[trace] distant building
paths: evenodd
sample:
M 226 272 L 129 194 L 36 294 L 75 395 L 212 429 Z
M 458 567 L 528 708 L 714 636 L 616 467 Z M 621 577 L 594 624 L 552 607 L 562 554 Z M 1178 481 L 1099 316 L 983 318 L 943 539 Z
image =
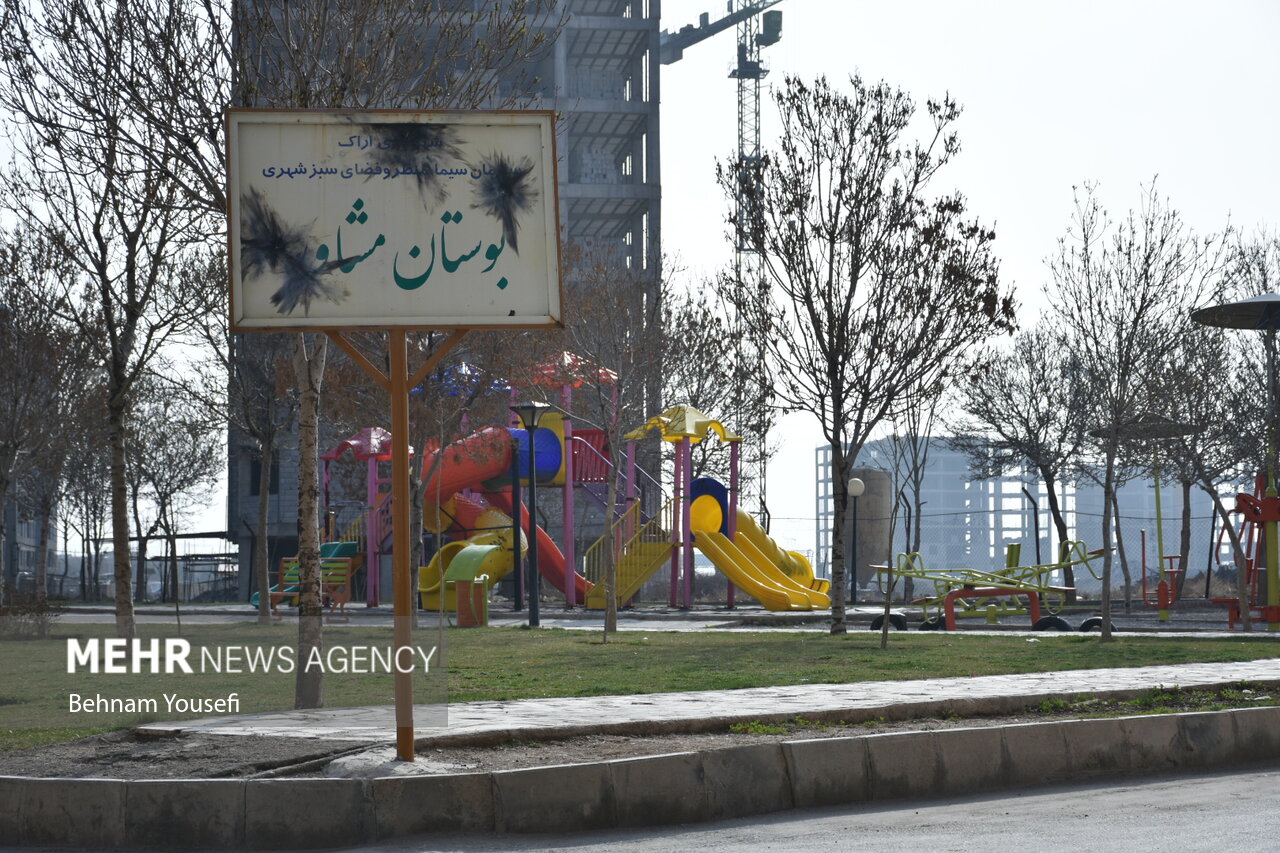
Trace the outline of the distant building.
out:
M 4 563 L 6 584 L 22 595 L 34 594 L 36 570 L 38 562 L 40 534 L 40 521 L 33 514 L 26 512 L 17 498 L 11 495 L 8 500 L 3 501 L 3 511 L 5 516 Z M 61 571 L 57 561 L 57 516 L 52 519 L 48 547 L 48 567 L 50 574 Z
M 963 568 L 986 569 L 1003 565 L 1007 544 L 1021 543 L 1021 564 L 1034 564 L 1038 539 L 1041 562 L 1053 562 L 1057 552 L 1057 537 L 1042 482 L 1030 475 L 975 480 L 970 473 L 967 458 L 935 438 L 931 443 L 923 484 L 921 555 L 926 568 Z M 1117 493 L 1122 519 L 1120 536 L 1135 584 L 1139 586 L 1145 533 L 1147 571 L 1156 572 L 1158 539 L 1155 487 L 1150 479 L 1127 484 Z M 1062 485 L 1058 495 L 1071 538 L 1083 540 L 1088 549 L 1102 547 L 1102 487 L 1088 483 Z M 1190 491 L 1191 539 L 1188 575 L 1200 574 L 1205 568 L 1230 558 L 1219 542 L 1219 530 L 1209 497 L 1196 487 Z M 816 449 L 816 570 L 829 578 L 833 516 L 830 447 L 821 446 Z M 1166 555 L 1179 554 L 1182 517 L 1182 489 L 1178 483 L 1162 483 L 1163 550 Z M 858 459 L 858 466 L 893 471 L 892 437 L 867 443 Z M 900 501 L 894 508 L 892 548 L 894 554 L 905 551 L 907 510 Z M 1096 589 L 1097 581 L 1077 575 L 1078 586 Z M 1117 585 L 1123 577 L 1117 563 Z

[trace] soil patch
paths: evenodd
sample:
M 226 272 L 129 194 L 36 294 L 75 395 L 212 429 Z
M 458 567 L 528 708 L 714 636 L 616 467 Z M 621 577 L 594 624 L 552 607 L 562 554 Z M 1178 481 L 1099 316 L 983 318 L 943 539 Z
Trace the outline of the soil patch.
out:
M 1241 685 L 1218 691 L 1148 690 L 1126 699 L 1049 700 L 1018 714 L 987 717 L 923 718 L 897 722 L 876 721 L 854 724 L 826 724 L 797 718 L 781 724 L 747 721 L 734 724 L 728 731 L 696 734 L 626 735 L 584 735 L 555 740 L 517 740 L 486 746 L 456 745 L 420 748 L 423 770 L 434 773 L 485 772 L 559 764 L 578 763 L 808 738 L 845 737 L 901 731 L 923 731 L 962 727 L 983 727 L 1104 716 L 1214 710 L 1280 704 L 1280 690 Z M 340 741 L 286 737 L 191 734 L 164 740 L 138 738 L 128 731 L 119 731 L 30 749 L 0 753 L 0 775 L 119 779 L 300 777 L 325 775 L 325 767 L 333 758 L 372 749 L 373 745 Z

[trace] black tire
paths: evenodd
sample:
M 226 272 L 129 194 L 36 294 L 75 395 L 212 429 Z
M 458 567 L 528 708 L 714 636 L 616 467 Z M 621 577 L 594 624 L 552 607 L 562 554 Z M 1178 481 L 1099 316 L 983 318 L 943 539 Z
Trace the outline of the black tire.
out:
M 890 627 L 895 630 L 906 631 L 907 627 L 905 616 L 899 613 L 891 613 L 889 616 Z M 870 630 L 881 630 L 884 622 L 883 613 L 874 617 L 870 625 Z
M 1100 631 L 1103 624 L 1101 616 L 1095 616 L 1084 619 L 1079 628 L 1080 632 Z M 1110 629 L 1113 632 L 1117 631 L 1113 622 Z
M 926 631 L 945 631 L 947 628 L 945 617 L 936 615 L 926 619 L 920 623 L 919 630 Z
M 1065 620 L 1055 614 L 1042 617 L 1032 625 L 1032 631 L 1039 631 L 1054 630 L 1059 631 L 1072 631 L 1071 626 Z

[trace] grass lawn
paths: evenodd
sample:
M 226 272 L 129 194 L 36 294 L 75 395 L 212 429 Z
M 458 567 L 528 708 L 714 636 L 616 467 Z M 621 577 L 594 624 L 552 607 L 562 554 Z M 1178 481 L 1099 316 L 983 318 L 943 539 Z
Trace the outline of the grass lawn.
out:
M 602 644 L 599 633 L 553 629 L 483 628 L 445 632 L 448 696 L 450 702 L 740 688 L 810 683 L 834 683 L 1204 662 L 1233 662 L 1280 656 L 1280 638 L 1264 635 L 1203 639 L 1185 635 L 1174 638 L 1125 637 L 1103 645 L 1096 635 L 995 636 L 948 633 L 893 633 L 888 650 L 879 649 L 879 634 L 863 631 L 835 637 L 821 632 L 624 632 Z M 55 624 L 51 639 L 0 641 L 0 751 L 68 739 L 88 733 L 67 710 L 68 691 L 119 696 L 173 694 L 215 696 L 240 691 L 241 713 L 291 708 L 294 674 L 97 675 L 67 674 L 67 638 L 110 637 L 111 625 Z M 197 647 L 239 646 L 288 647 L 296 644 L 296 627 L 247 624 L 185 625 L 181 636 Z M 324 680 L 328 707 L 392 704 L 392 678 L 384 673 L 361 675 L 330 673 Z M 389 646 L 390 627 L 330 626 L 324 632 L 328 647 Z M 162 704 L 160 713 L 98 720 L 107 728 L 187 715 L 167 714 Z M 174 625 L 141 625 L 142 638 L 177 636 Z M 439 632 L 430 628 L 415 635 L 415 643 L 428 649 L 438 642 Z M 429 698 L 419 668 L 417 701 Z

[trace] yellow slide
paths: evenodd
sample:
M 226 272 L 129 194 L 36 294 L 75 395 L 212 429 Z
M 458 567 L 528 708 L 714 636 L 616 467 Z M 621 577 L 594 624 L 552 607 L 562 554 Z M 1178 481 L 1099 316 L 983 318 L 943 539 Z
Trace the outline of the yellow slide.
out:
M 809 566 L 806 559 L 801 566 L 790 554 L 779 547 L 748 514 L 739 509 L 736 542 L 719 532 L 722 520 L 721 511 L 716 501 L 694 501 L 690 516 L 696 546 L 738 587 L 759 601 L 769 610 L 809 610 L 829 607 L 829 598 L 823 593 L 807 587 L 789 574 L 788 570 L 800 573 Z
M 737 509 L 737 537 L 746 539 L 759 550 L 770 564 L 777 567 L 792 580 L 805 589 L 825 594 L 829 590 L 830 584 L 829 580 L 816 578 L 810 562 L 804 555 L 796 551 L 784 551 L 765 531 L 755 518 L 743 510 Z M 829 598 L 824 596 L 821 603 L 815 606 L 823 608 L 829 606 Z
M 442 580 L 454 559 L 465 552 L 476 557 L 476 577 L 487 575 L 487 584 L 489 589 L 513 570 L 514 563 L 511 545 L 513 534 L 511 517 L 495 508 L 488 508 L 476 521 L 478 527 L 491 528 L 465 540 L 450 542 L 441 547 L 428 566 L 419 568 L 419 594 L 422 607 L 427 610 L 439 610 Z M 445 584 L 444 610 L 456 611 L 456 587 Z M 520 548 L 522 555 L 528 549 L 525 537 L 520 536 Z M 482 548 L 485 554 L 477 553 Z

